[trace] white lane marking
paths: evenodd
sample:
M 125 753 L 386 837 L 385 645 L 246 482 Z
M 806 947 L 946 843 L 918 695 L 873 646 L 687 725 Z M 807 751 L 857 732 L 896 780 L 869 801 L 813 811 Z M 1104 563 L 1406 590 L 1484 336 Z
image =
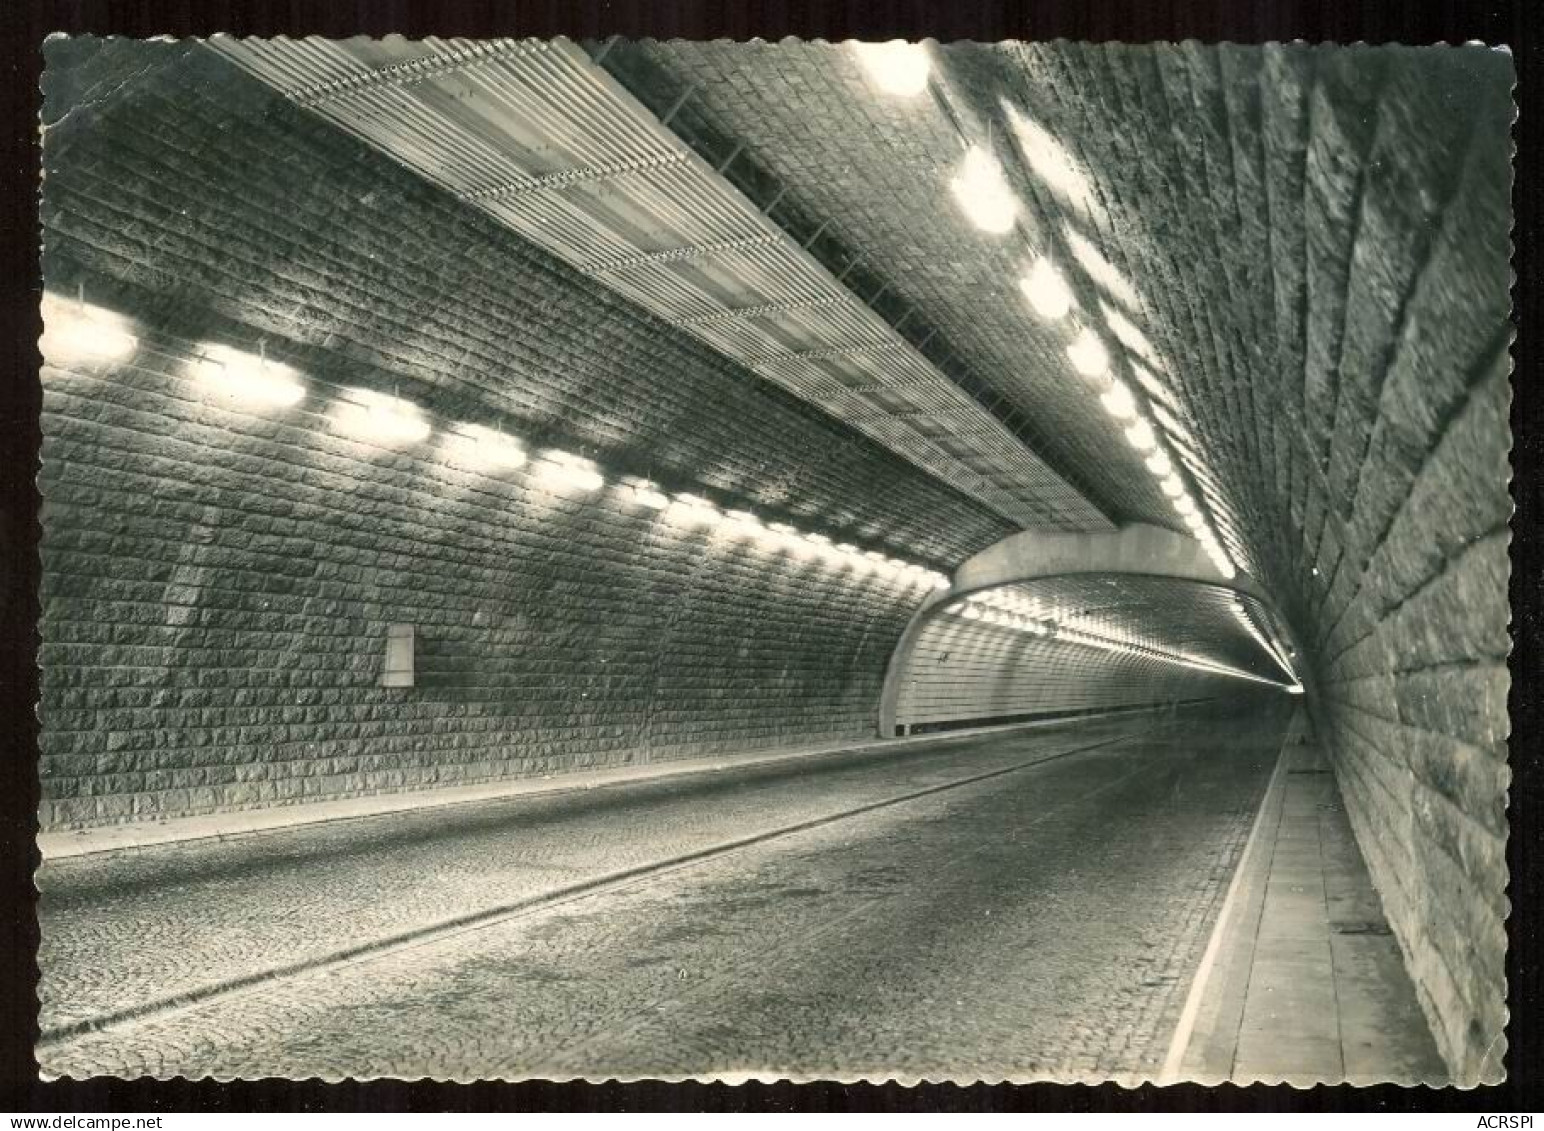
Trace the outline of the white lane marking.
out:
M 1208 943 L 1193 981 L 1162 1068 L 1156 1082 L 1159 1086 L 1176 1083 L 1186 1054 L 1210 977 L 1220 951 L 1223 936 L 1229 924 L 1242 879 L 1253 857 L 1266 814 L 1270 809 L 1279 789 L 1287 759 L 1287 744 L 1284 740 L 1274 769 Z

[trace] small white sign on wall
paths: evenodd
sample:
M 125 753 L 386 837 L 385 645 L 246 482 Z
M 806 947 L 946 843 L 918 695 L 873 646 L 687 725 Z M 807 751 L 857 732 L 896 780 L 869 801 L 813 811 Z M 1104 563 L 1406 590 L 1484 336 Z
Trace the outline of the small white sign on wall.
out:
M 394 624 L 388 626 L 387 632 L 385 664 L 379 685 L 385 687 L 414 687 L 415 667 L 415 630 L 414 625 Z

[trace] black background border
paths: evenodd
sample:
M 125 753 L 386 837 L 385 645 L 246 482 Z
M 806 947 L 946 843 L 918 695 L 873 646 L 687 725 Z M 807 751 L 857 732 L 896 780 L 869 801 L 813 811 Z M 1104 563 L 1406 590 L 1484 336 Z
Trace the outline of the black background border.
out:
M 1472 1090 L 1385 1087 L 1173 1087 L 839 1084 L 491 1083 L 263 1081 L 39 1080 L 31 1049 L 36 1032 L 35 812 L 37 799 L 37 547 L 39 502 L 34 481 L 39 440 L 37 216 L 40 43 L 51 32 L 124 36 L 284 35 L 609 36 L 704 39 L 859 38 L 1158 40 L 1505 44 L 1513 51 L 1518 69 L 1514 249 L 1514 322 L 1535 325 L 1543 282 L 1538 263 L 1538 87 L 1544 79 L 1544 49 L 1535 39 L 1541 0 L 1413 3 L 1408 0 L 1204 0 L 1090 0 L 935 0 L 763 0 L 741 3 L 574 0 L 380 0 L 186 0 L 157 4 L 148 0 L 0 1 L 0 317 L 0 720 L 0 1109 L 15 1112 L 192 1111 L 640 1111 L 1158 1111 L 1519 1111 L 1539 1107 L 1539 864 L 1530 848 L 1541 839 L 1539 807 L 1544 769 L 1536 755 L 1539 597 L 1544 577 L 1538 542 L 1540 399 L 1533 387 L 1537 350 L 1523 332 L 1514 346 L 1512 764 L 1511 806 L 1508 1083 Z

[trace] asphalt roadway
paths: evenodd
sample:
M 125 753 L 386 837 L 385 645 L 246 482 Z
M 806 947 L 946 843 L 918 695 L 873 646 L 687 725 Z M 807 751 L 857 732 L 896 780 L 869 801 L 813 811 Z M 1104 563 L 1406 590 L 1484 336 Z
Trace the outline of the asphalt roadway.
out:
M 691 774 L 52 861 L 40 871 L 42 1070 L 46 1076 L 526 1078 L 808 1078 L 928 1080 L 1140 1079 L 1156 1073 L 1279 751 L 1289 711 L 1199 706 L 1170 716 L 1128 715 Z

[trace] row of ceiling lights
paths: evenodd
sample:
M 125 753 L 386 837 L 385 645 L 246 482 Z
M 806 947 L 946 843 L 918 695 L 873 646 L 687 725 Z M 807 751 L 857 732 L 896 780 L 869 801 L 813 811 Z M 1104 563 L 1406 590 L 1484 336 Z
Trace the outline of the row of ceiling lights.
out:
M 1300 685 L 1300 680 L 1288 656 L 1272 637 L 1268 637 L 1260 631 L 1247 607 L 1241 601 L 1232 601 L 1229 609 L 1258 644 L 1276 663 L 1295 685 Z
M 665 513 L 685 524 L 719 527 L 729 534 L 750 537 L 765 548 L 918 585 L 948 589 L 949 578 L 920 564 L 900 560 L 779 521 L 766 521 L 748 510 L 723 508 L 697 493 L 667 493 L 651 481 L 631 477 L 622 481 L 628 502 Z M 457 464 L 485 472 L 512 470 L 528 465 L 546 488 L 588 493 L 605 487 L 606 478 L 591 460 L 552 448 L 532 458 L 520 441 L 494 428 L 458 421 L 445 428 L 448 453 Z M 221 344 L 206 344 L 188 364 L 192 378 L 225 406 L 244 410 L 293 408 L 306 397 L 306 383 L 291 366 Z M 45 333 L 40 343 L 47 363 L 61 369 L 87 362 L 106 364 L 127 362 L 140 346 L 128 320 L 99 306 L 50 294 L 44 296 Z M 408 447 L 428 441 L 434 429 L 425 411 L 409 400 L 367 389 L 341 387 L 329 415 L 335 429 L 344 436 L 389 448 Z
M 1285 668 L 1292 681 L 1284 683 L 1189 653 L 1159 649 L 1126 635 L 1112 635 L 1108 627 L 1081 616 L 1047 612 L 1033 599 L 1016 594 L 989 592 L 969 595 L 946 611 L 966 620 L 980 622 L 1009 630 L 1091 647 L 1123 655 L 1146 658 L 1216 674 L 1269 684 L 1299 695 L 1302 690 L 1300 682 L 1290 668 Z
M 1233 561 L 1151 423 L 1144 400 L 1111 373 L 1111 357 L 1100 333 L 1085 323 L 1076 328 L 1065 352 L 1074 369 L 1094 388 L 1106 413 L 1121 427 L 1127 443 L 1140 454 L 1182 523 L 1190 530 L 1225 579 L 1237 574 Z M 970 144 L 948 187 L 959 206 L 974 226 L 993 235 L 1005 235 L 1015 229 L 1022 206 L 988 145 Z M 1030 165 L 1051 188 L 1078 208 L 1089 209 L 1094 195 L 1076 162 L 1048 132 L 1006 103 L 1003 107 Z M 880 91 L 899 97 L 913 97 L 926 91 L 933 66 L 926 45 L 894 41 L 875 44 L 853 44 L 857 57 Z M 1078 303 L 1065 276 L 1050 252 L 1041 252 L 1018 282 L 1030 309 L 1050 323 L 1073 316 Z M 1140 296 L 1114 265 L 1075 227 L 1067 223 L 1063 230 L 1066 244 L 1081 268 L 1104 292 L 1134 311 L 1140 306 Z M 1142 332 L 1115 307 L 1101 303 L 1106 327 L 1128 351 L 1161 371 L 1163 363 Z M 1128 356 L 1125 360 L 1136 380 L 1148 389 L 1159 383 L 1143 364 Z

